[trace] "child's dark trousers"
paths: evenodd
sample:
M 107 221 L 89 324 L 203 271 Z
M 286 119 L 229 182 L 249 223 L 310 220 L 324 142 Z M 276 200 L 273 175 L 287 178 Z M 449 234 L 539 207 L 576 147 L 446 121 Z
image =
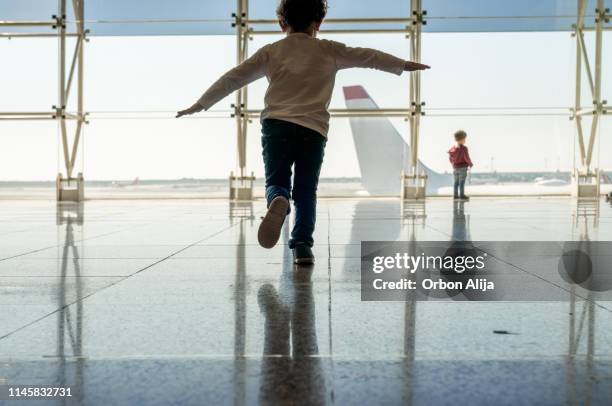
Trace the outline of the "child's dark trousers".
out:
M 468 167 L 463 167 L 461 168 L 454 168 L 454 197 L 456 198 L 465 197 L 465 182 L 466 182 Z
M 265 119 L 262 124 L 262 136 L 263 158 L 265 167 L 266 189 L 266 197 L 268 204 L 277 196 L 283 196 L 288 199 L 293 198 L 295 210 L 295 222 L 289 243 L 290 249 L 302 243 L 312 247 L 316 218 L 316 194 L 321 167 L 323 161 L 326 138 L 317 132 L 299 125 L 285 121 L 273 119 Z M 293 167 L 293 188 L 291 181 Z

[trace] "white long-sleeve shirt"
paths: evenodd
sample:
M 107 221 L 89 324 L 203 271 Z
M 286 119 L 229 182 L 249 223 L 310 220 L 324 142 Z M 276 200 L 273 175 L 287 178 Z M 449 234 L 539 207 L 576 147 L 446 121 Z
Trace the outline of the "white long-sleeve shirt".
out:
M 380 51 L 364 48 L 352 48 L 338 42 L 318 39 L 303 33 L 293 33 L 272 44 L 266 45 L 245 61 L 225 74 L 204 93 L 198 102 L 206 110 L 234 91 L 264 76 L 268 79 L 269 84 L 264 100 L 265 106 L 260 119 L 272 118 L 295 123 L 318 132 L 327 138 L 330 116 L 328 111 L 336 76 L 337 70 L 356 67 L 376 69 L 400 75 L 404 71 L 405 61 L 401 59 Z

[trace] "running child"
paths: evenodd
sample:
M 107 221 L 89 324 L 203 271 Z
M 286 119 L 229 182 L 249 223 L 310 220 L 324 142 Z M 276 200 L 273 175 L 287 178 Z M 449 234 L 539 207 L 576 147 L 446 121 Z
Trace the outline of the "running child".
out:
M 327 11 L 327 0 L 281 0 L 277 10 L 278 21 L 286 37 L 260 49 L 244 62 L 226 73 L 209 88 L 192 107 L 178 112 L 177 117 L 206 110 L 231 93 L 256 80 L 265 76 L 269 83 L 264 100 L 265 107 L 261 115 L 263 157 L 265 169 L 265 181 L 268 210 L 259 227 L 258 240 L 262 247 L 271 248 L 278 242 L 281 232 L 281 228 L 290 209 L 289 199 L 293 200 L 295 211 L 295 223 L 288 243 L 294 254 L 294 262 L 300 264 L 310 264 L 314 262 L 312 250 L 316 216 L 316 193 L 328 132 L 330 115 L 328 111 L 337 72 L 342 69 L 353 68 L 371 68 L 399 75 L 404 71 L 427 70 L 429 66 L 404 60 L 374 49 L 349 47 L 341 43 L 316 38 Z M 372 134 L 372 142 L 376 143 L 376 134 Z

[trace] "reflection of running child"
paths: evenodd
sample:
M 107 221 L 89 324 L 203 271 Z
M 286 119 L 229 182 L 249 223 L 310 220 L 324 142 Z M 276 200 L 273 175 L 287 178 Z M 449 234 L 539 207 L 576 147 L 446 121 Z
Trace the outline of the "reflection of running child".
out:
M 376 50 L 364 48 L 352 48 L 338 42 L 317 39 L 316 35 L 327 11 L 327 0 L 281 0 L 277 10 L 280 27 L 288 35 L 280 41 L 264 46 L 243 63 L 228 72 L 215 82 L 193 106 L 178 113 L 177 117 L 207 110 L 230 93 L 262 77 L 266 77 L 269 83 L 264 101 L 265 107 L 261 115 L 263 156 L 265 166 L 266 192 L 268 211 L 259 228 L 258 237 L 260 244 L 266 248 L 271 248 L 278 242 L 281 227 L 289 210 L 289 199 L 293 198 L 295 209 L 295 224 L 289 242 L 296 263 L 312 263 L 314 259 L 312 251 L 316 206 L 316 193 L 329 125 L 329 107 L 337 70 L 355 67 L 376 69 L 399 75 L 403 72 L 427 69 L 426 65 L 410 62 Z M 371 142 L 376 143 L 375 133 Z
M 454 135 L 456 143 L 448 152 L 450 161 L 453 166 L 454 172 L 454 199 L 470 200 L 465 194 L 465 185 L 468 169 L 473 166 L 468 149 L 465 145 L 467 136 L 466 132 L 462 130 L 458 130 Z

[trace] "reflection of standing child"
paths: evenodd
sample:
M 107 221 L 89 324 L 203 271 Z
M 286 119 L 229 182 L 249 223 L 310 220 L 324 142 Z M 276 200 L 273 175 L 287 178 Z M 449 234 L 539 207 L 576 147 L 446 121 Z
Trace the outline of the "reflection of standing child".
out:
M 470 158 L 468 149 L 465 145 L 467 136 L 466 132 L 462 130 L 458 130 L 454 135 L 456 143 L 448 152 L 450 161 L 453 166 L 454 172 L 454 199 L 470 200 L 465 194 L 465 180 L 466 182 L 468 168 L 472 168 L 473 164 Z

